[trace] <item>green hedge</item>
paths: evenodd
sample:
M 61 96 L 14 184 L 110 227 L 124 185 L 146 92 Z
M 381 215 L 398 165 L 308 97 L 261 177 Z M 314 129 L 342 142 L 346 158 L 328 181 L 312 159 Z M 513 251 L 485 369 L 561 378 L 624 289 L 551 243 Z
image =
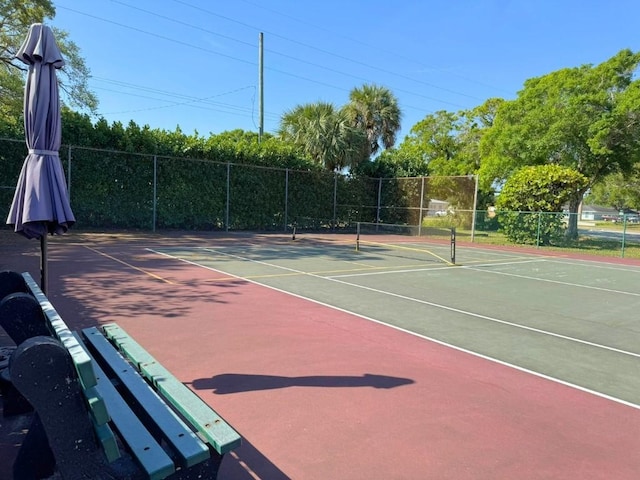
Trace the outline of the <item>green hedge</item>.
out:
M 345 225 L 358 221 L 375 222 L 380 208 L 380 220 L 387 223 L 417 224 L 420 179 L 381 179 L 345 175 L 313 169 L 276 168 L 249 163 L 249 158 L 242 156 L 243 163 L 158 156 L 72 146 L 69 162 L 69 147 L 63 146 L 61 150 L 62 163 L 69 182 L 70 197 L 78 228 L 107 229 L 153 229 L 215 230 L 220 229 L 247 230 L 282 230 L 295 222 L 301 226 L 306 223 L 315 228 Z M 0 172 L 0 212 L 6 217 L 26 150 L 23 142 L 0 139 L 0 157 L 4 168 Z

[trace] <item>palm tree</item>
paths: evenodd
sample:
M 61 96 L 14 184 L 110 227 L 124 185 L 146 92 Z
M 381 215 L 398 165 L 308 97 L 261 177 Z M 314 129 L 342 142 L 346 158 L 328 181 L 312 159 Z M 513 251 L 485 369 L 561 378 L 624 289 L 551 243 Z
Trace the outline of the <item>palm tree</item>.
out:
M 288 111 L 282 116 L 278 133 L 281 138 L 294 144 L 306 155 L 329 170 L 340 170 L 346 167 L 352 166 L 359 157 L 365 138 L 362 131 L 357 129 L 352 126 L 349 118 L 343 109 L 337 109 L 332 103 L 319 102 L 303 105 L 299 105 Z
M 350 102 L 344 107 L 353 125 L 365 132 L 367 140 L 365 147 L 362 153 L 364 159 L 368 159 L 380 151 L 381 147 L 387 149 L 394 146 L 397 134 L 401 127 L 401 113 L 397 99 L 389 89 L 380 86 L 365 84 L 360 88 L 356 88 L 351 91 L 349 96 Z

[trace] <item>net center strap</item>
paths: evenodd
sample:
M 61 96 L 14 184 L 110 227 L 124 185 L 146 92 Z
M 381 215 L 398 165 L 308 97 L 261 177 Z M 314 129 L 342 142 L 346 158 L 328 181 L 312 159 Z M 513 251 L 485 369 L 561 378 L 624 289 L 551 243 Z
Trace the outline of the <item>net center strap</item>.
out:
M 29 154 L 44 155 L 53 155 L 58 156 L 58 151 L 51 150 L 33 149 L 29 149 L 28 152 Z

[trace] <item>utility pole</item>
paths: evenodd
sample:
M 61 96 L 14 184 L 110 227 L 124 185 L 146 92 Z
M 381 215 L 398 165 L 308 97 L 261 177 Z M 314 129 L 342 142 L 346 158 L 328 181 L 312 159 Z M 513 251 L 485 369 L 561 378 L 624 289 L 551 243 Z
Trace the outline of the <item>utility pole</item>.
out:
M 264 132 L 264 93 L 263 62 L 263 34 L 261 31 L 259 34 L 259 85 L 258 89 L 259 103 L 259 135 L 258 139 L 260 143 Z

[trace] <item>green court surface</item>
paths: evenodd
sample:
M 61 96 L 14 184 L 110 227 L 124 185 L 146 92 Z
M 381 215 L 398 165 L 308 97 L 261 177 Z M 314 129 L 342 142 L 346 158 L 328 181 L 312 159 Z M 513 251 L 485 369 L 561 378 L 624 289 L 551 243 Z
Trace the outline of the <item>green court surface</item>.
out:
M 353 238 L 316 241 L 302 237 L 293 240 L 234 242 L 193 248 L 177 247 L 153 247 L 150 251 L 215 271 L 213 282 L 246 281 L 266 286 L 317 302 L 480 356 L 640 409 L 640 266 L 457 246 L 455 266 L 451 262 L 451 248 L 446 238 L 431 244 L 402 243 L 393 247 L 372 249 L 363 242 L 357 251 Z M 302 312 L 290 311 L 292 318 Z

